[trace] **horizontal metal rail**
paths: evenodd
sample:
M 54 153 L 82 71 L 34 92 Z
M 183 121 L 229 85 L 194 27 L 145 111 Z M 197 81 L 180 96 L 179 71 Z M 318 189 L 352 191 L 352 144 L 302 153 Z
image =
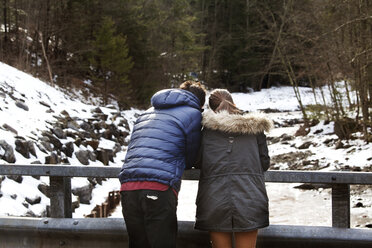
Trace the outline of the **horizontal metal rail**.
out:
M 0 165 L 0 175 L 26 175 L 49 176 L 74 177 L 92 177 L 113 178 L 117 178 L 120 171 L 120 167 L 81 166 L 61 165 L 22 165 L 7 164 L 3 165 Z M 357 184 L 361 185 L 366 184 L 372 184 L 372 173 L 366 172 L 346 172 L 342 171 L 338 172 L 300 171 L 286 171 L 270 170 L 265 173 L 265 182 L 288 183 L 313 183 L 336 184 Z M 197 168 L 190 170 L 186 170 L 184 173 L 183 179 L 188 180 L 198 180 L 200 172 Z
M 23 165 L 5 164 L 0 166 L 0 175 L 9 175 L 50 176 L 51 217 L 43 220 L 19 218 L 0 218 L 0 240 L 12 239 L 11 233 L 7 237 L 6 232 L 18 232 L 22 230 L 30 234 L 28 238 L 34 244 L 43 240 L 44 244 L 60 240 L 60 246 L 64 246 L 68 243 L 74 241 L 76 237 L 80 237 L 75 245 L 65 247 L 80 247 L 81 235 L 85 237 L 101 237 L 101 247 L 105 247 L 102 242 L 112 243 L 112 237 L 120 236 L 119 243 L 127 242 L 123 221 L 119 219 L 115 220 L 72 219 L 71 204 L 71 177 L 84 177 L 117 178 L 121 167 L 74 166 L 70 165 Z M 296 183 L 329 184 L 332 188 L 332 227 L 317 227 L 271 226 L 259 233 L 259 247 L 299 247 L 298 242 L 302 242 L 301 247 L 368 247 L 363 245 L 367 243 L 372 247 L 371 239 L 372 234 L 370 230 L 349 229 L 350 225 L 350 184 L 372 185 L 372 173 L 364 172 L 330 172 L 308 171 L 266 171 L 265 176 L 265 182 L 284 183 Z M 191 231 L 192 222 L 181 222 L 179 231 L 181 243 L 183 236 L 191 244 L 203 240 L 202 245 L 187 245 L 186 241 L 181 247 L 206 247 L 207 233 Z M 188 180 L 198 180 L 200 171 L 195 169 L 185 171 L 183 179 Z M 87 238 L 84 244 L 91 244 L 91 247 L 98 247 Z M 69 239 L 61 238 L 62 233 L 69 234 Z M 33 231 L 40 239 L 33 240 Z M 28 246 L 31 247 L 55 247 L 54 244 L 49 246 Z M 306 246 L 306 244 L 316 244 L 316 246 Z M 113 225 L 112 230 L 106 223 Z M 54 234 L 58 238 L 52 238 Z M 24 239 L 24 243 L 29 242 Z M 293 242 L 293 246 L 288 245 Z M 355 245 L 347 246 L 352 243 Z M 328 244 L 323 246 L 320 244 Z M 339 244 L 334 246 L 331 244 Z
M 128 237 L 123 219 L 115 218 L 93 219 L 87 219 L 25 218 L 16 218 L 6 217 L 1 219 L 0 226 L 0 248 L 17 247 L 26 247 L 30 248 L 43 247 L 78 247 L 83 248 L 87 247 L 91 248 L 106 247 L 128 247 Z M 351 229 L 324 227 L 296 226 L 277 225 L 272 225 L 259 231 L 257 245 L 258 248 L 266 247 L 285 248 L 305 247 L 330 248 L 350 247 L 351 248 L 370 248 L 372 243 L 372 238 L 371 231 L 363 229 Z M 177 247 L 198 248 L 203 248 L 210 247 L 208 233 L 195 230 L 191 221 L 180 221 L 178 227 L 178 232 Z

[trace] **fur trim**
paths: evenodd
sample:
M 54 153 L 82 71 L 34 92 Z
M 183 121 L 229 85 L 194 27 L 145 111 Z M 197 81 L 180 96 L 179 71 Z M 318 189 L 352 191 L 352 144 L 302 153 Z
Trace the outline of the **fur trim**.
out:
M 211 110 L 208 110 L 203 113 L 203 117 L 202 124 L 204 127 L 212 130 L 216 130 L 229 133 L 253 134 L 257 134 L 265 131 L 267 132 L 273 128 L 273 122 L 267 118 L 263 115 L 258 113 L 254 114 L 245 114 L 241 115 L 237 114 L 229 114 L 227 111 L 223 111 L 216 113 Z

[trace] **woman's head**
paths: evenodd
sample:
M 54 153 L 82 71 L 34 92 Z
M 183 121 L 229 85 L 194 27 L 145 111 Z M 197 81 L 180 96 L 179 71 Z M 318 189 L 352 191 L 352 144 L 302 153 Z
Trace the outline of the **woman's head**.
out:
M 234 103 L 231 95 L 230 92 L 224 89 L 215 89 L 210 93 L 209 100 L 209 105 L 211 109 L 215 112 L 226 111 L 230 113 L 231 114 L 240 114 L 242 111 L 237 108 Z

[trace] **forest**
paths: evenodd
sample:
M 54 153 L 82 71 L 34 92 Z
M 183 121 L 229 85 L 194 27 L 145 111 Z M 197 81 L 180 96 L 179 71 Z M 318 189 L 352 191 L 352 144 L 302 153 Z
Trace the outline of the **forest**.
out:
M 258 91 L 272 86 L 289 85 L 293 87 L 306 123 L 321 118 L 335 121 L 347 139 L 355 128 L 363 131 L 366 140 L 372 141 L 369 131 L 371 126 L 372 87 L 372 0 L 140 0 L 0 0 L 0 61 L 8 64 L 61 87 L 88 87 L 90 91 L 102 96 L 103 104 L 115 97 L 123 109 L 133 106 L 147 106 L 153 93 L 160 89 L 177 86 L 185 80 L 199 80 L 209 89 L 220 87 L 236 92 Z M 299 85 L 313 89 L 316 104 L 312 106 L 302 106 Z M 315 95 L 315 90 L 325 86 L 332 91 L 332 104 Z M 346 88 L 346 95 L 341 95 L 339 87 Z

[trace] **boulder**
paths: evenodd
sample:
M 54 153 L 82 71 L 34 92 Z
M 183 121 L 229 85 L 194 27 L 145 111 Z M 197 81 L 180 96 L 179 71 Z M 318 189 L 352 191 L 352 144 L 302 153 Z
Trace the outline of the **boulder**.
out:
M 17 139 L 16 141 L 15 139 L 15 150 L 25 157 L 26 158 L 30 158 L 30 153 L 29 149 L 28 142 L 24 140 Z
M 24 111 L 29 111 L 29 108 L 24 102 L 20 101 L 16 101 L 15 105 L 20 108 L 26 110 Z
M 5 140 L 0 140 L 0 159 L 2 159 L 9 163 L 15 163 L 16 161 L 16 159 L 14 153 L 13 147 L 8 144 Z
M 60 157 L 55 153 L 53 151 L 50 155 L 45 157 L 45 164 L 59 164 L 61 161 Z
M 77 188 L 72 189 L 72 192 L 74 195 L 79 197 L 79 202 L 83 204 L 89 204 L 91 199 L 92 199 L 92 192 L 93 188 L 91 184 Z
M 97 149 L 99 145 L 99 140 L 89 140 L 85 142 L 86 144 L 90 146 L 95 150 L 97 150 Z
M 8 175 L 7 177 L 12 180 L 18 183 L 22 183 L 23 179 L 24 178 L 20 175 Z
M 61 129 L 63 128 L 57 127 L 56 127 L 52 129 L 52 133 L 58 138 L 61 139 L 65 139 L 66 137 L 66 133 Z
M 7 124 L 5 123 L 4 122 L 3 127 L 4 129 L 13 133 L 17 135 L 18 135 L 18 134 L 17 130 L 16 130 Z
M 71 130 L 79 131 L 80 127 L 79 124 L 75 123 L 77 122 L 75 121 L 71 120 L 73 121 L 68 121 L 67 126 L 67 127 L 73 129 Z
M 297 148 L 300 149 L 307 149 L 312 145 L 314 144 L 310 141 L 308 141 L 304 143 Z
M 44 193 L 43 194 L 49 198 L 51 197 L 50 192 L 50 186 L 44 183 L 42 183 L 37 186 L 40 192 Z
M 80 150 L 75 152 L 75 155 L 81 164 L 85 165 L 89 165 L 89 160 L 90 152 L 87 150 Z
M 97 156 L 97 160 L 101 161 L 104 165 L 109 165 L 109 155 L 106 149 L 98 149 L 96 152 Z
M 27 197 L 25 198 L 26 202 L 32 205 L 33 205 L 37 204 L 41 202 L 41 198 L 40 196 L 37 196 L 33 197 Z
M 66 142 L 68 143 L 65 143 L 62 147 L 61 151 L 64 152 L 67 157 L 72 157 L 72 155 L 74 151 L 74 143 L 70 142 Z

